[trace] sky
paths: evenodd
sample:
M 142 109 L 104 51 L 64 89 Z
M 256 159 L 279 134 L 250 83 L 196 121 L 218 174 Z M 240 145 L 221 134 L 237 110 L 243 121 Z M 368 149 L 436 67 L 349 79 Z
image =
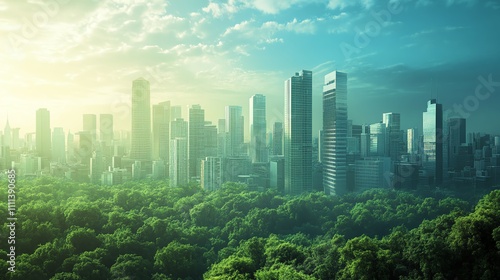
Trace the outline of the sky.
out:
M 169 100 L 174 105 L 181 105 L 186 119 L 189 106 L 198 103 L 205 111 L 206 119 L 215 123 L 224 116 L 224 105 L 240 105 L 247 118 L 249 98 L 256 93 L 267 95 L 268 131 L 274 121 L 283 121 L 284 81 L 302 69 L 313 70 L 313 136 L 322 127 L 322 87 L 325 74 L 335 70 L 348 73 L 348 114 L 355 124 L 368 124 L 381 121 L 383 112 L 401 113 L 402 128 L 420 127 L 428 98 L 437 98 L 449 116 L 467 118 L 468 131 L 500 134 L 500 2 L 488 0 L 245 0 L 210 1 L 120 0 L 42 0 L 12 1 L 0 0 L 0 128 L 9 119 L 10 127 L 21 127 L 21 135 L 35 130 L 35 113 L 38 108 L 47 108 L 51 114 L 51 127 L 62 127 L 73 132 L 82 130 L 82 113 L 113 113 L 116 130 L 130 130 L 131 81 L 141 76 L 151 82 L 151 104 Z

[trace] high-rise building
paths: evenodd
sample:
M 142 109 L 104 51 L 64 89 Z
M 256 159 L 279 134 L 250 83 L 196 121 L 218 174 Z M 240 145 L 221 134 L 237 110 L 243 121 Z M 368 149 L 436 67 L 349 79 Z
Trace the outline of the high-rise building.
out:
M 385 133 L 386 131 L 386 155 L 390 157 L 393 162 L 399 160 L 401 153 L 402 142 L 400 128 L 400 113 L 395 113 L 389 112 L 391 113 L 383 113 L 383 123 L 386 128 Z
M 216 190 L 220 188 L 222 184 L 222 162 L 221 158 L 217 157 L 207 157 L 202 161 L 201 168 L 201 185 L 203 189 L 208 191 L 212 191 Z
M 113 142 L 114 135 L 113 134 L 113 115 L 111 114 L 100 114 L 99 119 L 100 140 L 103 144 L 107 146 L 111 146 Z
M 361 129 L 360 138 L 360 156 L 361 158 L 368 157 L 370 154 L 370 126 L 365 124 L 363 124 Z
M 169 133 L 170 127 L 170 118 L 171 114 L 170 109 L 170 101 L 166 101 L 152 106 L 153 114 L 152 118 L 152 122 L 153 130 L 152 128 L 153 138 L 153 158 L 156 160 L 161 160 L 164 162 L 168 162 L 169 158 L 169 143 L 170 137 Z
M 370 137 L 369 150 L 369 154 L 374 157 L 382 157 L 386 155 L 387 155 L 386 150 L 387 146 L 386 145 L 386 137 L 387 135 L 386 130 L 386 126 L 381 122 L 379 123 L 375 123 L 370 125 L 370 134 L 369 139 Z
M 355 163 L 355 187 L 357 191 L 361 191 L 372 188 L 389 188 L 391 180 L 390 179 L 390 173 L 391 159 L 388 157 L 378 157 L 376 158 L 365 158 L 361 160 L 357 160 Z
M 200 178 L 201 172 L 201 161 L 205 158 L 204 151 L 204 147 L 205 141 L 204 137 L 205 121 L 205 113 L 200 105 L 192 105 L 189 111 L 189 136 L 188 140 L 189 144 L 189 178 Z
M 68 132 L 66 140 L 66 162 L 71 163 L 75 161 L 76 160 L 75 155 L 75 154 L 74 135 L 69 131 Z
M 273 156 L 270 162 L 270 187 L 277 190 L 280 193 L 284 193 L 284 184 L 285 178 L 284 180 L 285 174 L 284 176 L 285 168 L 285 161 L 284 156 L 280 155 L 276 155 L 278 156 Z
M 273 142 L 273 155 L 277 156 L 278 155 L 283 155 L 283 123 L 281 122 L 275 122 L 273 126 L 273 138 L 272 136 Z
M 411 128 L 407 129 L 407 153 L 411 155 L 414 154 L 418 154 L 419 149 L 418 140 L 419 138 L 417 134 L 417 129 L 415 128 Z
M 304 192 L 312 191 L 312 71 L 304 70 L 290 78 L 284 82 L 285 106 L 284 110 L 285 114 L 284 123 L 284 144 L 285 166 L 285 194 L 297 195 Z
M 203 138 L 204 142 L 203 147 L 203 153 L 208 157 L 217 157 L 218 151 L 218 135 L 217 128 L 216 126 L 211 124 L 211 122 L 206 121 L 205 124 L 203 131 Z
M 90 162 L 90 158 L 92 157 L 93 151 L 92 137 L 90 132 L 88 131 L 81 131 L 75 134 L 78 136 L 78 149 L 75 150 L 76 160 L 77 160 L 82 164 L 88 166 Z
M 156 160 L 158 161 L 153 161 L 152 168 L 152 176 L 150 176 L 154 179 L 161 179 L 165 178 L 166 174 L 166 169 L 165 164 L 163 160 Z
M 228 132 L 227 149 L 227 156 L 238 156 L 244 154 L 243 150 L 244 136 L 244 132 L 242 110 L 242 106 L 226 106 L 225 109 L 226 131 Z
M 52 134 L 52 161 L 54 161 L 62 164 L 66 162 L 66 153 L 65 146 L 66 148 L 65 141 L 65 136 L 63 128 L 59 127 L 55 127 Z
M 178 118 L 182 118 L 182 107 L 178 105 L 175 105 L 170 107 L 170 119 L 171 121 L 176 119 Z
M 182 118 L 178 118 L 170 122 L 170 139 L 181 138 L 188 138 L 188 122 L 186 121 Z
M 424 156 L 423 161 L 428 177 L 430 185 L 441 184 L 443 179 L 443 119 L 442 104 L 438 104 L 436 99 L 430 99 L 427 104 L 427 111 L 423 113 L 423 150 Z
M 267 154 L 266 141 L 266 97 L 261 94 L 255 94 L 250 98 L 249 103 L 249 125 L 251 141 L 250 144 L 250 156 L 253 163 L 260 162 L 267 162 L 268 152 Z
M 458 161 L 459 151 L 460 146 L 466 143 L 466 119 L 462 118 L 451 118 L 447 120 L 448 140 L 448 159 L 449 167 L 456 171 L 461 171 L 461 166 Z
M 50 112 L 45 108 L 41 108 L 36 111 L 36 149 L 38 156 L 42 158 L 42 168 L 48 167 L 51 159 L 51 139 L 50 116 Z
M 217 143 L 217 156 L 222 158 L 226 157 L 227 153 L 227 148 L 228 144 L 227 142 L 228 138 L 228 134 L 226 128 L 226 120 L 224 119 L 219 119 L 218 122 Z
M 170 159 L 169 170 L 170 186 L 181 186 L 185 185 L 189 182 L 188 161 L 188 143 L 187 138 L 176 137 L 176 138 L 170 140 Z
M 92 140 L 92 141 L 95 146 L 97 134 L 96 136 L 97 131 L 96 122 L 96 115 L 94 114 L 83 114 L 83 130 L 81 131 L 86 131 L 90 133 Z
M 170 182 L 171 186 L 177 186 L 186 185 L 189 180 L 188 157 L 188 122 L 180 118 L 178 118 L 171 122 L 170 127 L 170 135 L 171 139 L 170 141 L 169 164 L 169 174 Z
M 136 160 L 143 160 L 147 161 L 151 160 L 152 152 L 151 125 L 150 93 L 150 85 L 148 81 L 143 78 L 134 79 L 132 86 L 132 116 L 131 143 L 130 158 Z
M 325 76 L 323 91 L 323 158 L 322 162 L 323 166 L 323 183 L 324 189 L 327 194 L 343 194 L 347 192 L 347 134 L 348 124 L 347 101 L 347 74 L 339 71 L 333 71 Z

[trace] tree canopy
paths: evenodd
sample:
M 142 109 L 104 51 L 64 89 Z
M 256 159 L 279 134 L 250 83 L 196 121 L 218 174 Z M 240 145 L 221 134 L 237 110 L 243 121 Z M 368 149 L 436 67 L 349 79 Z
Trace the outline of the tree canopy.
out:
M 343 196 L 328 196 L 322 193 L 309 193 L 294 197 L 284 196 L 272 190 L 261 192 L 251 191 L 243 184 L 227 183 L 219 190 L 208 193 L 195 184 L 180 188 L 173 188 L 163 181 L 132 181 L 113 186 L 103 186 L 78 183 L 54 178 L 44 177 L 17 181 L 16 273 L 9 273 L 7 269 L 7 242 L 2 242 L 0 250 L 3 259 L 0 279 L 267 279 L 495 279 L 500 273 L 500 191 L 496 190 L 484 196 L 475 206 L 453 197 L 425 197 L 402 191 L 376 189 Z M 0 214 L 7 217 L 7 206 L 4 200 Z M 1 227 L 0 236 L 7 236 L 8 227 Z M 6 187 L 1 193 L 6 197 Z

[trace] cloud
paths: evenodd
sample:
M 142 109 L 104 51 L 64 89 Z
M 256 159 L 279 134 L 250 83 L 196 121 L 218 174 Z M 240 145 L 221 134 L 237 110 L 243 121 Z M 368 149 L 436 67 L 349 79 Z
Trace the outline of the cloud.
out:
M 334 10 L 338 9 L 342 10 L 348 7 L 353 6 L 360 6 L 366 9 L 368 9 L 374 6 L 375 2 L 374 0 L 329 0 L 328 5 L 327 3 L 327 8 Z
M 203 12 L 212 14 L 212 16 L 218 18 L 223 16 L 223 15 L 236 13 L 238 11 L 238 7 L 235 1 L 234 0 L 230 0 L 226 3 L 221 4 L 217 3 L 211 2 L 205 7 L 201 9 Z

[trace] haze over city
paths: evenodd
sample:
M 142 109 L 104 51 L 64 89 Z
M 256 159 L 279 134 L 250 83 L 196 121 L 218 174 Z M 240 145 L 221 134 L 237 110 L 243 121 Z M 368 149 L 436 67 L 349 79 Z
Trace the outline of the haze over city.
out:
M 114 113 L 116 129 L 130 130 L 130 97 L 132 80 L 142 76 L 151 82 L 151 104 L 169 100 L 174 104 L 183 106 L 185 115 L 189 105 L 200 104 L 206 111 L 206 119 L 215 122 L 224 116 L 224 105 L 242 105 L 244 116 L 248 118 L 248 98 L 257 93 L 266 95 L 268 104 L 268 122 L 283 121 L 283 82 L 296 72 L 305 69 L 313 71 L 313 134 L 322 126 L 321 101 L 323 78 L 326 73 L 337 70 L 349 73 L 348 117 L 358 124 L 380 122 L 382 112 L 402 112 L 401 128 L 421 127 L 422 115 L 428 99 L 436 97 L 446 110 L 470 101 L 467 121 L 469 130 L 498 134 L 499 128 L 494 119 L 498 119 L 500 73 L 498 69 L 500 41 L 494 27 L 500 25 L 500 5 L 494 1 L 314 1 L 198 1 L 191 3 L 176 1 L 55 1 L 0 2 L 1 58 L 3 62 L 0 68 L 2 92 L 0 106 L 0 124 L 4 125 L 8 116 L 11 127 L 21 127 L 21 134 L 35 131 L 35 110 L 45 107 L 51 112 L 51 126 L 80 131 L 83 113 Z M 470 98 L 483 80 L 489 81 L 491 95 L 475 104 Z

